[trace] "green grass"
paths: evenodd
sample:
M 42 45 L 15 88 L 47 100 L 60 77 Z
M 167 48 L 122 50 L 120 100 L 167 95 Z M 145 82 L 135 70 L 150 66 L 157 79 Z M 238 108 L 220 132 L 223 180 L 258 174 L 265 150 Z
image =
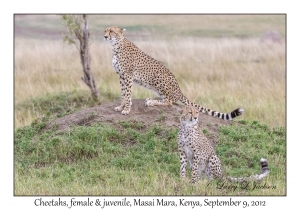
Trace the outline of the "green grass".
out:
M 266 158 L 269 162 L 271 173 L 285 175 L 286 167 L 286 163 L 281 161 L 286 159 L 286 141 L 285 136 L 286 132 L 283 127 L 279 127 L 271 128 L 264 124 L 261 124 L 257 121 L 248 122 L 246 121 L 241 121 L 246 125 L 233 125 L 229 127 L 221 127 L 219 143 L 216 149 L 217 154 L 224 158 L 222 161 L 225 166 L 227 171 L 233 176 L 238 176 L 241 174 L 250 175 L 255 171 L 260 171 L 260 166 L 257 161 L 261 158 Z M 247 166 L 249 167 L 242 167 Z
M 18 124 L 26 123 L 26 121 L 34 122 L 36 120 L 45 118 L 51 119 L 55 119 L 75 112 L 76 111 L 81 110 L 85 108 L 94 106 L 99 105 L 99 102 L 95 101 L 91 96 L 89 91 L 75 91 L 74 91 L 48 94 L 38 97 L 31 97 L 15 105 L 15 122 L 18 126 Z M 101 102 L 105 103 L 106 102 L 119 98 L 119 96 L 112 95 L 111 93 L 105 93 L 105 92 L 101 94 Z
M 285 148 L 285 129 L 281 127 L 272 129 L 265 125 L 255 122 L 242 121 L 242 123 L 226 127 L 222 127 L 220 131 L 220 142 L 216 148 L 217 153 L 222 161 L 224 172 L 227 176 L 248 176 L 260 171 L 259 161 L 261 157 L 268 158 L 271 172 L 267 178 L 260 183 L 276 187 L 276 189 L 263 190 L 259 189 L 238 189 L 234 191 L 226 189 L 220 189 L 220 183 L 216 181 L 210 182 L 206 179 L 201 180 L 195 185 L 189 184 L 190 169 L 186 180 L 179 180 L 179 157 L 177 151 L 177 129 L 170 129 L 158 124 L 147 128 L 145 132 L 139 132 L 143 125 L 130 122 L 119 122 L 125 128 L 122 133 L 115 128 L 99 123 L 89 127 L 80 126 L 74 127 L 69 131 L 65 132 L 50 130 L 42 131 L 45 122 L 34 123 L 30 126 L 23 127 L 16 130 L 14 141 L 15 171 L 15 195 L 285 195 L 285 159 L 286 155 Z

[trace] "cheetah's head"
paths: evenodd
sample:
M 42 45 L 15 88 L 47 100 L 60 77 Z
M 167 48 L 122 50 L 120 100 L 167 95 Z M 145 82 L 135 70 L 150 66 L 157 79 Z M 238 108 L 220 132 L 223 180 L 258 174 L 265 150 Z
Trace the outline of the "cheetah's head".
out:
M 117 26 L 109 26 L 111 27 L 107 27 L 104 32 L 104 37 L 105 41 L 111 42 L 115 42 L 117 40 L 124 38 L 123 33 L 126 29 L 121 29 Z
M 180 119 L 181 123 L 183 123 L 187 125 L 191 125 L 192 126 L 197 124 L 198 122 L 198 118 L 199 112 L 197 108 L 190 106 L 186 106 L 182 111 Z

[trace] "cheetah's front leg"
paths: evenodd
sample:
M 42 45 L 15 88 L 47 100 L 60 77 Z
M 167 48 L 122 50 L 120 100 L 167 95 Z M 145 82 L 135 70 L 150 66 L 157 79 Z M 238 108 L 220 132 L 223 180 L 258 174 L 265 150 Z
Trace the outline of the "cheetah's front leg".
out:
M 198 179 L 201 179 L 201 175 L 204 174 L 208 175 L 207 174 L 208 169 L 209 171 L 209 167 L 207 167 L 207 165 L 205 161 L 205 159 L 201 158 L 200 159 L 198 166 Z
M 198 151 L 194 153 L 193 161 L 192 172 L 192 177 L 191 181 L 194 185 L 195 182 L 196 184 L 197 178 L 200 178 L 200 175 L 198 175 L 198 170 L 199 164 L 201 160 L 200 159 L 200 151 Z
M 121 114 L 125 115 L 129 114 L 130 110 L 131 110 L 131 106 L 132 102 L 131 103 L 132 89 L 133 79 L 131 74 L 129 73 L 124 73 L 124 82 L 125 86 L 124 91 L 124 99 L 122 100 L 122 104 L 124 101 L 124 108 L 121 113 Z
M 178 143 L 178 150 L 180 158 L 180 174 L 181 178 L 184 178 L 186 175 L 186 170 L 187 160 L 187 156 L 184 150 L 183 145 L 182 143 Z
M 121 105 L 114 108 L 115 111 L 122 111 L 124 106 L 125 106 L 125 100 L 124 102 L 125 94 L 125 86 L 124 75 L 120 74 L 119 75 L 120 82 L 121 94 Z

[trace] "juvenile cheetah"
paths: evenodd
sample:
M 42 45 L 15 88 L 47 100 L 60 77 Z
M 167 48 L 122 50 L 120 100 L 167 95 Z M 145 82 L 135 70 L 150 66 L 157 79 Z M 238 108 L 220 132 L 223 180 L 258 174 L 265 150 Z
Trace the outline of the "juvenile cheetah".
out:
M 200 178 L 202 173 L 205 173 L 211 179 L 223 179 L 221 164 L 220 160 L 216 154 L 214 149 L 208 140 L 198 127 L 198 117 L 199 111 L 194 107 L 190 106 L 186 106 L 183 110 L 180 119 L 180 129 L 178 135 L 178 150 L 180 158 L 180 176 L 184 178 L 186 174 L 186 170 L 187 160 L 192 170 L 192 183 L 196 182 L 197 178 Z M 260 163 L 262 168 L 262 172 L 253 176 L 239 178 L 229 177 L 225 177 L 232 181 L 257 180 L 264 178 L 269 172 L 267 159 L 261 158 Z
M 132 102 L 131 103 L 132 87 L 133 83 L 155 91 L 161 100 L 156 100 L 147 98 L 145 101 L 145 106 L 166 105 L 170 105 L 175 102 L 180 101 L 186 105 L 190 105 L 195 107 L 200 111 L 209 115 L 226 120 L 231 120 L 237 116 L 241 115 L 244 111 L 241 107 L 229 113 L 225 114 L 201 106 L 189 101 L 183 94 L 180 89 L 177 81 L 171 71 L 169 70 L 159 62 L 145 53 L 124 37 L 123 32 L 126 29 L 121 29 L 116 26 L 106 27 L 104 34 L 104 39 L 112 45 L 112 64 L 114 69 L 119 76 L 120 81 L 122 101 L 120 106 L 113 108 L 117 111 L 121 111 L 123 115 L 129 114 Z

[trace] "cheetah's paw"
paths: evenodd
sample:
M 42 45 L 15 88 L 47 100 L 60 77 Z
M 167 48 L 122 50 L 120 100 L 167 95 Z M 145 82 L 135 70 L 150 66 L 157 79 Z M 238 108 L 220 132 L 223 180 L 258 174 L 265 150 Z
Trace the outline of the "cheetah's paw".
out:
M 128 115 L 130 111 L 130 109 L 126 109 L 126 108 L 120 113 L 123 115 Z
M 117 111 L 121 111 L 122 110 L 122 106 L 117 106 L 119 107 L 115 107 L 114 110 Z

